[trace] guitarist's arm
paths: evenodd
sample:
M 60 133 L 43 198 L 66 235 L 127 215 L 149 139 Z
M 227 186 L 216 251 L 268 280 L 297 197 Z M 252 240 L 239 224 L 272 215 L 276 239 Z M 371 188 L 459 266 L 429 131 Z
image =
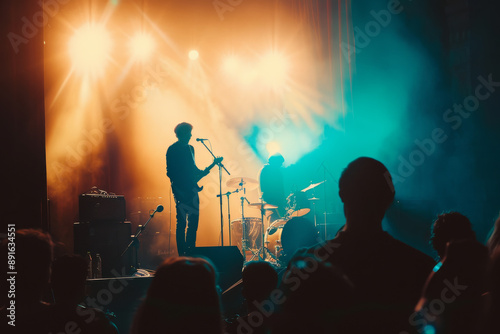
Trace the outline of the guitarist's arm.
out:
M 210 170 L 216 165 L 220 163 L 223 159 L 223 157 L 218 157 L 213 159 L 215 160 L 209 166 L 203 170 L 200 170 L 200 175 L 199 180 L 210 173 Z

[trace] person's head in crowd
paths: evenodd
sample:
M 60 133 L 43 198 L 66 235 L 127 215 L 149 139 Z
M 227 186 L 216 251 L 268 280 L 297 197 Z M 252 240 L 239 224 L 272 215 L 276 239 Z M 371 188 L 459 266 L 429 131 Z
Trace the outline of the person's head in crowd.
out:
M 165 332 L 180 333 L 220 333 L 222 328 L 220 304 L 216 284 L 216 271 L 209 261 L 201 258 L 181 257 L 172 257 L 167 259 L 159 266 L 151 283 L 146 297 L 135 316 L 132 333 L 143 333 L 156 332 L 160 329 Z
M 489 249 L 491 255 L 497 246 L 500 246 L 500 213 L 495 222 L 491 233 L 488 239 L 487 244 L 487 245 Z
M 4 261 L 4 266 L 7 266 L 7 252 L 14 252 L 15 260 L 14 269 L 4 268 L 4 273 L 13 271 L 17 272 L 16 277 L 16 300 L 22 300 L 23 304 L 40 302 L 44 290 L 48 287 L 53 253 L 53 244 L 50 235 L 39 230 L 33 229 L 21 229 L 15 232 L 15 242 L 10 244 L 8 239 L 3 240 L 1 247 Z
M 293 217 L 287 222 L 283 228 L 281 236 L 281 243 L 284 255 L 285 262 L 290 259 L 297 250 L 304 247 L 310 247 L 314 245 L 318 242 L 318 232 L 312 221 L 303 217 Z
M 472 225 L 467 217 L 457 212 L 441 213 L 434 222 L 432 226 L 431 242 L 434 249 L 440 258 L 443 258 L 446 248 L 448 242 L 459 240 L 476 240 L 475 234 L 472 229 Z
M 387 168 L 380 162 L 372 158 L 364 157 L 360 157 L 350 163 L 343 171 L 339 180 L 339 195 L 344 205 L 344 211 L 346 218 L 346 230 L 360 228 L 364 230 L 372 228 L 377 229 L 381 229 L 381 222 L 387 210 L 394 200 L 395 192 L 391 176 Z
M 54 297 L 56 303 L 73 304 L 79 303 L 85 295 L 85 287 L 88 267 L 85 259 L 79 255 L 64 255 L 54 260 L 52 267 L 51 284 Z
M 275 269 L 270 263 L 263 261 L 255 261 L 247 263 L 242 273 L 242 295 L 250 305 L 254 301 L 260 302 L 268 298 L 271 292 L 277 287 L 278 281 L 278 275 Z

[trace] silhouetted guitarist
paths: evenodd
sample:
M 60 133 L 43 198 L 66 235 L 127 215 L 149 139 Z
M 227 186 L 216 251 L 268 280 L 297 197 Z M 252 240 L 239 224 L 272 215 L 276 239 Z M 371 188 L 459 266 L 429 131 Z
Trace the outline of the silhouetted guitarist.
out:
M 189 143 L 193 126 L 188 123 L 180 123 L 175 127 L 174 131 L 178 140 L 168 148 L 166 155 L 167 175 L 170 179 L 176 205 L 176 236 L 177 248 L 179 256 L 186 255 L 191 249 L 195 247 L 199 216 L 199 199 L 198 192 L 203 189 L 196 184 L 200 179 L 207 175 L 212 167 L 221 162 L 223 158 L 216 158 L 210 166 L 203 170 L 198 169 L 195 163 L 194 152 L 194 148 Z

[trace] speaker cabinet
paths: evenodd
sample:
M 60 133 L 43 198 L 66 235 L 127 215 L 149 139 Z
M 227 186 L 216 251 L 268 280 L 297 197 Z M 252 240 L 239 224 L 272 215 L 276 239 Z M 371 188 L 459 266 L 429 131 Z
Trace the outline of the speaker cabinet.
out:
M 132 246 L 122 257 L 121 254 L 127 247 L 131 239 L 131 223 L 127 222 L 119 223 L 115 222 L 103 223 L 84 223 L 76 222 L 74 225 L 74 252 L 85 257 L 89 251 L 95 263 L 96 254 L 100 254 L 102 261 L 102 271 L 103 277 L 113 277 L 117 276 L 116 271 L 122 275 L 130 273 L 133 263 L 134 248 Z
M 86 194 L 81 194 L 79 197 L 79 220 L 82 222 L 107 222 L 109 221 L 124 222 L 126 218 L 126 207 L 124 195 L 108 195 Z
M 218 284 L 223 291 L 241 279 L 241 275 L 243 266 L 243 258 L 237 246 L 221 246 L 217 247 L 196 247 L 191 255 L 194 257 L 203 257 L 209 259 L 214 265 L 219 277 L 219 281 Z

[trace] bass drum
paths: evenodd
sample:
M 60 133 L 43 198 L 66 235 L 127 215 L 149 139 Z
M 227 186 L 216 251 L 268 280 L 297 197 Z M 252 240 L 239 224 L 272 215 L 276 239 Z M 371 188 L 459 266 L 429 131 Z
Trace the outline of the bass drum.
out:
M 267 229 L 265 237 L 265 242 L 268 252 L 272 259 L 276 260 L 285 261 L 291 256 L 300 248 L 314 246 L 318 241 L 318 232 L 313 222 L 303 217 L 295 217 L 290 219 L 283 219 L 277 220 Z
M 262 221 L 260 218 L 250 217 L 246 217 L 245 220 L 246 233 L 245 238 L 247 242 L 247 248 L 254 250 L 260 248 L 262 244 L 261 239 L 262 241 Z M 242 251 L 243 228 L 242 223 L 242 219 L 241 218 L 231 221 L 231 245 L 235 245 Z

